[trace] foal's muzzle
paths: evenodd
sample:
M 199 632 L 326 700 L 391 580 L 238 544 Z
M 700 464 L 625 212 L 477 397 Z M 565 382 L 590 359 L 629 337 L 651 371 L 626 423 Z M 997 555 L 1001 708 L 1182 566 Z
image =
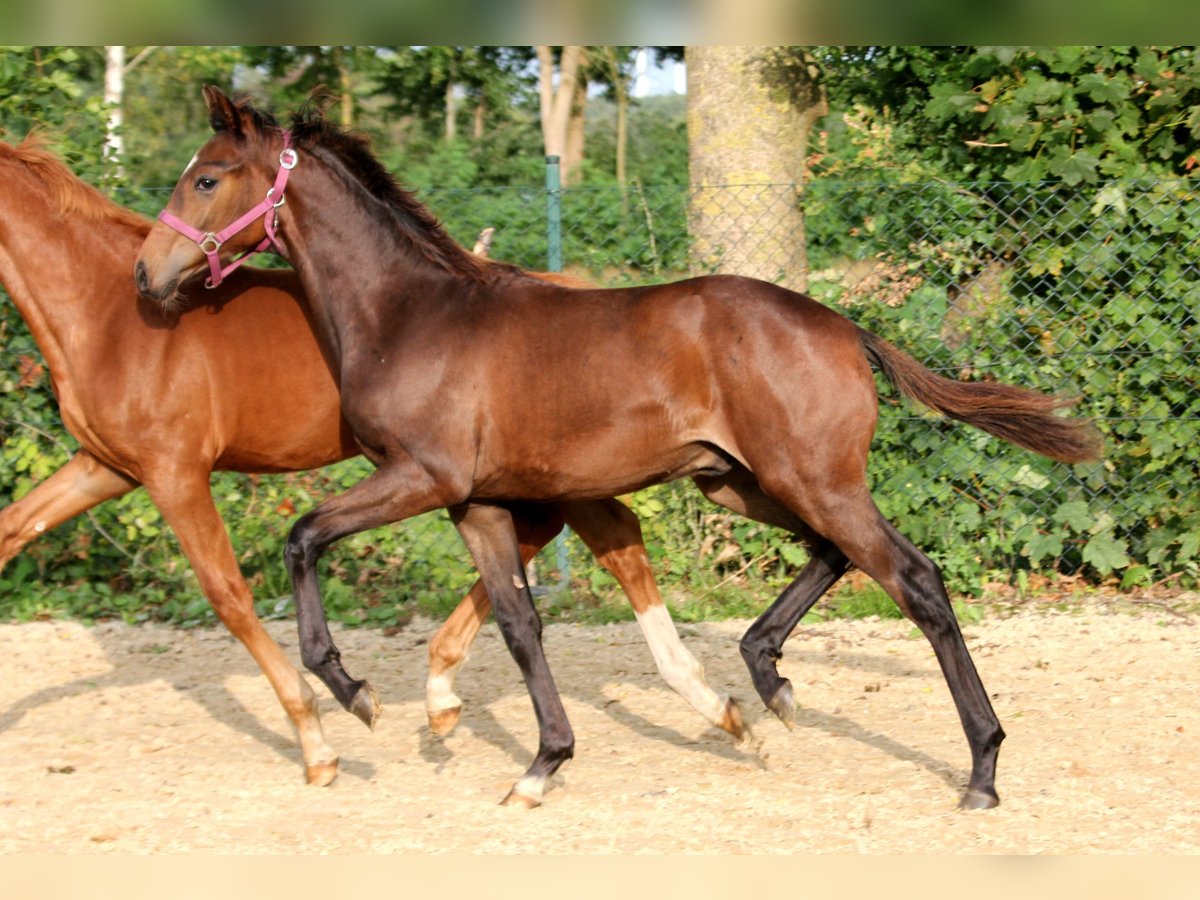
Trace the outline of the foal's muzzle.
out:
M 161 287 L 156 289 L 152 286 L 148 270 L 144 262 L 140 260 L 135 264 L 134 276 L 135 284 L 139 295 L 145 299 L 156 302 L 161 302 L 165 299 L 174 295 L 179 281 L 178 276 Z

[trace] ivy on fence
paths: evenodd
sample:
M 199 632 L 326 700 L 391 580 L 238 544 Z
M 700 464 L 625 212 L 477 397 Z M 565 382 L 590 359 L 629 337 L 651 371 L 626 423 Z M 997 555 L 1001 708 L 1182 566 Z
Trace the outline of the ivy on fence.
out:
M 991 378 L 1081 397 L 1078 413 L 1095 419 L 1107 438 L 1106 456 L 1101 463 L 1073 466 L 1049 462 L 962 425 L 945 422 L 894 396 L 882 381 L 880 418 L 869 471 L 882 512 L 939 562 L 953 591 L 975 593 L 990 579 L 1026 584 L 1032 575 L 1053 572 L 1133 587 L 1167 582 L 1193 586 L 1200 577 L 1200 399 L 1196 333 L 1200 309 L 1200 206 L 1193 183 L 1184 180 L 1116 181 L 1091 189 L 1012 183 L 868 183 L 817 179 L 803 192 L 804 230 L 802 253 L 765 220 L 743 228 L 737 239 L 779 243 L 778 274 L 950 377 Z M 45 591 L 72 590 L 95 615 L 137 596 L 140 613 L 187 620 L 204 614 L 199 594 L 179 591 L 188 581 L 186 566 L 148 499 L 140 491 L 40 540 L 0 574 L 0 596 L 6 606 L 41 603 L 27 585 L 36 579 Z M 648 283 L 686 276 L 698 268 L 691 256 L 688 189 L 634 184 L 622 188 L 572 188 L 563 192 L 563 252 L 567 269 L 604 284 Z M 709 506 L 688 484 L 645 490 L 630 501 L 643 520 L 652 561 L 667 591 L 698 598 L 747 579 L 777 584 L 795 572 L 805 555 L 787 536 Z M 466 556 L 444 514 L 351 538 L 330 555 L 325 590 L 335 616 L 350 621 L 388 621 L 406 607 L 444 611 L 474 579 Z M 299 476 L 214 476 L 215 491 L 265 615 L 286 613 L 282 545 L 293 515 L 361 477 L 367 464 L 360 460 Z M 64 461 L 72 443 L 60 424 L 39 355 L 10 303 L 0 305 L 0 502 L 10 503 Z M 469 247 L 485 226 L 497 229 L 490 255 L 537 270 L 546 266 L 545 193 L 535 187 L 421 192 L 458 241 Z M 571 569 L 577 593 L 608 592 L 611 580 L 573 544 Z M 734 210 L 761 186 L 721 188 L 722 202 Z M 158 194 L 122 199 L 149 212 L 162 203 Z M 553 583 L 553 558 L 534 567 Z

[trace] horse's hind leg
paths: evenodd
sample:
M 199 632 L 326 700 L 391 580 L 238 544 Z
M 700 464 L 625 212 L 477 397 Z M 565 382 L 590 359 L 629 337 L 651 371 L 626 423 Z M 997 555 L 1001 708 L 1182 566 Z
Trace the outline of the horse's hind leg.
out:
M 791 506 L 818 532 L 834 543 L 854 565 L 876 580 L 930 641 L 958 711 L 972 753 L 972 769 L 968 788 L 959 805 L 965 808 L 989 808 L 999 803 L 994 784 L 997 756 L 1004 734 L 966 647 L 937 566 L 880 515 L 863 481 L 856 479 L 850 487 L 830 488 L 826 479 L 818 479 L 804 491 L 776 485 L 771 494 Z
M 461 700 L 454 692 L 454 681 L 458 671 L 467 658 L 469 649 L 493 608 L 483 583 L 479 579 L 428 643 L 429 673 L 426 685 L 426 711 L 431 731 L 439 736 L 449 734 L 458 723 L 461 713 Z M 523 563 L 527 564 L 562 529 L 564 520 L 559 506 L 554 504 L 523 504 L 511 509 Z
M 765 704 L 790 729 L 795 728 L 795 700 L 791 682 L 779 675 L 776 663 L 782 656 L 782 645 L 803 617 L 815 603 L 848 569 L 849 563 L 844 554 L 830 542 L 820 540 L 811 547 L 811 556 L 799 574 L 785 589 L 776 600 L 749 628 L 740 642 L 740 652 L 749 670 L 756 689 Z
M 778 674 L 777 662 L 782 656 L 782 646 L 802 618 L 816 602 L 849 568 L 849 561 L 835 545 L 812 532 L 805 522 L 763 493 L 755 477 L 745 469 L 738 468 L 725 475 L 695 479 L 697 486 L 711 500 L 748 517 L 789 531 L 809 546 L 810 558 L 796 578 L 789 584 L 774 603 L 751 625 L 740 642 L 740 650 L 756 690 L 763 702 L 791 730 L 795 724 L 795 703 L 791 683 Z
M 645 548 L 639 520 L 628 507 L 614 499 L 568 503 L 563 506 L 567 522 L 605 568 L 613 574 L 628 597 L 658 670 L 666 683 L 698 711 L 706 720 L 740 740 L 750 735 L 734 698 L 719 696 L 705 681 L 703 667 L 681 641 L 657 587 Z
M 325 741 L 314 692 L 266 631 L 254 611 L 252 595 L 242 575 L 223 522 L 213 502 L 206 470 L 165 473 L 147 479 L 147 490 L 175 534 L 199 581 L 202 590 L 217 615 L 227 628 L 246 648 L 263 671 L 297 732 L 309 784 L 321 786 L 329 784 L 337 775 L 338 757 Z
M 476 504 L 464 504 L 450 509 L 452 518 L 471 554 L 491 598 L 496 619 L 511 654 L 521 670 L 533 703 L 539 727 L 539 747 L 533 763 L 503 801 L 505 805 L 532 807 L 540 804 L 546 780 L 573 754 L 574 738 L 542 649 L 541 640 L 541 623 L 528 588 L 510 512 L 502 507 Z
M 66 521 L 106 500 L 121 496 L 136 488 L 137 482 L 103 465 L 85 450 L 80 450 L 64 465 L 19 500 L 0 510 L 0 570 L 27 545 L 41 535 Z

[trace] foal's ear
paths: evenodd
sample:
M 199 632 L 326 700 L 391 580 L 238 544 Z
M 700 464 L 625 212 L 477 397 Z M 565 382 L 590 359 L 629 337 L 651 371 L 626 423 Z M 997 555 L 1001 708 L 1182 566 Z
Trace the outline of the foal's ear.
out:
M 233 101 L 218 88 L 211 85 L 205 85 L 202 90 L 210 116 L 210 124 L 215 132 L 228 131 L 238 138 L 243 135 L 241 116 Z

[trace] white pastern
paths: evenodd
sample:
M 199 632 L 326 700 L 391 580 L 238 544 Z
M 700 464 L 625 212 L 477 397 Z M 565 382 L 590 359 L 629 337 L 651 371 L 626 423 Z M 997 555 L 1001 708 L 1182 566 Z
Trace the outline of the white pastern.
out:
M 660 674 L 669 686 L 677 692 L 710 722 L 720 727 L 724 715 L 725 703 L 704 681 L 703 667 L 682 643 L 666 606 L 662 604 L 656 604 L 643 611 L 635 614 Z
M 426 711 L 430 714 L 449 709 L 455 709 L 461 707 L 462 703 L 460 698 L 456 695 L 453 689 L 454 681 L 458 671 L 466 660 L 465 658 L 457 663 L 449 667 L 439 674 L 435 674 L 431 672 L 427 680 L 426 695 Z

